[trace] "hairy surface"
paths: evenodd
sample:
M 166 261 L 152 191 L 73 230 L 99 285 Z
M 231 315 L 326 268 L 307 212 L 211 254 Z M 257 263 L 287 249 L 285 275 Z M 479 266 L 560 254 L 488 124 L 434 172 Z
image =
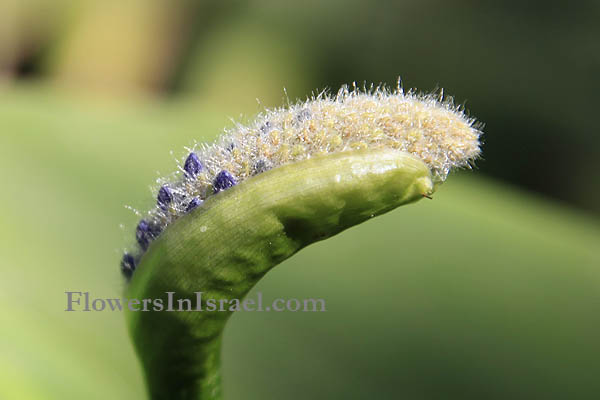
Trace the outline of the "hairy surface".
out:
M 135 258 L 126 253 L 121 264 L 122 272 L 129 277 L 135 268 L 136 261 L 154 238 L 169 224 L 192 209 L 202 206 L 203 200 L 252 176 L 273 168 L 320 155 L 366 148 L 390 148 L 410 153 L 420 158 L 430 169 L 436 181 L 444 181 L 452 168 L 469 167 L 480 153 L 479 126 L 473 118 L 468 117 L 460 107 L 456 107 L 451 98 L 444 99 L 442 93 L 435 95 L 423 95 L 410 92 L 406 93 L 399 87 L 393 91 L 380 87 L 369 90 L 360 90 L 344 87 L 334 96 L 324 92 L 305 101 L 282 108 L 264 111 L 248 126 L 238 125 L 227 131 L 214 144 L 197 144 L 179 163 L 178 172 L 170 177 L 158 180 L 156 207 L 150 210 L 137 227 L 136 236 L 138 247 Z

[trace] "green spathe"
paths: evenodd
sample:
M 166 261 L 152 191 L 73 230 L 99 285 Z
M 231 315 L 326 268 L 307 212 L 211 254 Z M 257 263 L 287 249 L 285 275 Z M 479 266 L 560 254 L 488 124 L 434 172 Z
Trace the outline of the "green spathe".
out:
M 270 170 L 208 199 L 205 204 L 169 226 L 151 246 L 142 259 L 127 289 L 127 296 L 131 298 L 163 298 L 167 292 L 174 292 L 175 299 L 193 299 L 200 290 L 212 299 L 242 299 L 266 272 L 307 245 L 332 236 L 350 227 L 402 205 L 416 201 L 432 193 L 434 189 L 430 169 L 418 158 L 408 153 L 390 149 L 376 149 L 345 152 L 315 157 Z M 217 399 L 221 398 L 219 366 L 221 336 L 230 312 L 151 312 L 127 312 L 130 331 L 137 352 L 142 362 L 151 399 Z

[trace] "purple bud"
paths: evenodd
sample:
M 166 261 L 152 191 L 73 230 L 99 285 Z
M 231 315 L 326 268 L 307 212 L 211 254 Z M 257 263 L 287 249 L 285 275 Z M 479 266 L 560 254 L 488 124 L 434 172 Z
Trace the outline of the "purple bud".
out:
M 213 182 L 214 193 L 217 193 L 221 191 L 229 188 L 233 186 L 237 183 L 234 177 L 226 170 L 222 170 L 222 171 L 218 173 Z
M 191 152 L 186 159 L 184 165 L 184 170 L 187 177 L 195 177 L 203 169 L 203 165 L 196 154 L 197 153 Z
M 127 279 L 131 278 L 132 275 L 136 267 L 135 259 L 131 254 L 127 253 L 125 253 L 122 258 L 120 266 L 121 266 L 121 271 L 123 274 Z
M 148 225 L 147 221 L 143 220 L 141 220 L 138 224 L 136 230 L 136 239 L 139 245 L 145 250 L 148 246 L 150 242 L 150 238 L 148 236 Z
M 189 212 L 196 208 L 203 203 L 203 201 L 196 197 L 192 199 L 188 204 L 185 211 L 188 212 Z
M 164 185 L 159 189 L 159 190 L 157 198 L 157 203 L 162 210 L 165 211 L 167 210 L 167 206 L 173 201 L 173 195 L 171 190 L 168 186 Z
M 145 220 L 141 220 L 138 225 L 136 229 L 136 239 L 138 243 L 143 250 L 146 250 L 151 242 L 159 235 L 161 230 L 159 226 L 153 223 L 151 223 Z

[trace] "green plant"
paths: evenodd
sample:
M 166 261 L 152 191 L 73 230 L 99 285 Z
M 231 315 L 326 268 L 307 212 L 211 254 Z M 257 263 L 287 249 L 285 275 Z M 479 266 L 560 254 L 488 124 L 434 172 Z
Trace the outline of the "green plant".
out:
M 343 90 L 334 98 L 325 96 L 260 116 L 251 128 L 240 127 L 198 155 L 193 150 L 182 163 L 180 180 L 176 182 L 161 181 L 157 196 L 157 206 L 137 226 L 138 253 L 125 253 L 120 267 L 128 280 L 127 297 L 134 299 L 166 299 L 167 292 L 175 295 L 175 301 L 195 298 L 197 292 L 230 305 L 240 301 L 267 271 L 302 248 L 397 207 L 432 195 L 436 185 L 444 181 L 451 167 L 465 166 L 479 154 L 479 130 L 448 102 L 440 102 L 431 96 L 406 95 L 399 89 L 395 92 L 379 89 L 369 92 Z M 144 302 L 144 311 L 132 310 L 127 314 L 131 335 L 144 368 L 151 398 L 216 399 L 221 398 L 219 366 L 221 339 L 226 321 L 234 310 L 169 312 L 163 309 L 147 308 Z

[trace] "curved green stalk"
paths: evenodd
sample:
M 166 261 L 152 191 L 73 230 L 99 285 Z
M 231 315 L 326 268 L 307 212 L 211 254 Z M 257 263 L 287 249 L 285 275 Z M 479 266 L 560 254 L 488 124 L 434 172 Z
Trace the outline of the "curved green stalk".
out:
M 173 292 L 175 307 L 178 299 L 190 299 L 195 306 L 196 292 L 202 292 L 203 299 L 242 299 L 266 272 L 307 245 L 329 237 L 373 217 L 431 194 L 434 188 L 430 170 L 420 159 L 410 154 L 389 149 L 354 151 L 321 156 L 276 168 L 251 178 L 237 186 L 209 198 L 204 205 L 169 226 L 151 246 L 142 259 L 127 289 L 128 299 L 163 299 L 164 311 L 128 311 L 127 316 L 131 335 L 144 369 L 151 399 L 221 399 L 219 364 L 222 332 L 231 312 L 166 311 L 167 292 Z

